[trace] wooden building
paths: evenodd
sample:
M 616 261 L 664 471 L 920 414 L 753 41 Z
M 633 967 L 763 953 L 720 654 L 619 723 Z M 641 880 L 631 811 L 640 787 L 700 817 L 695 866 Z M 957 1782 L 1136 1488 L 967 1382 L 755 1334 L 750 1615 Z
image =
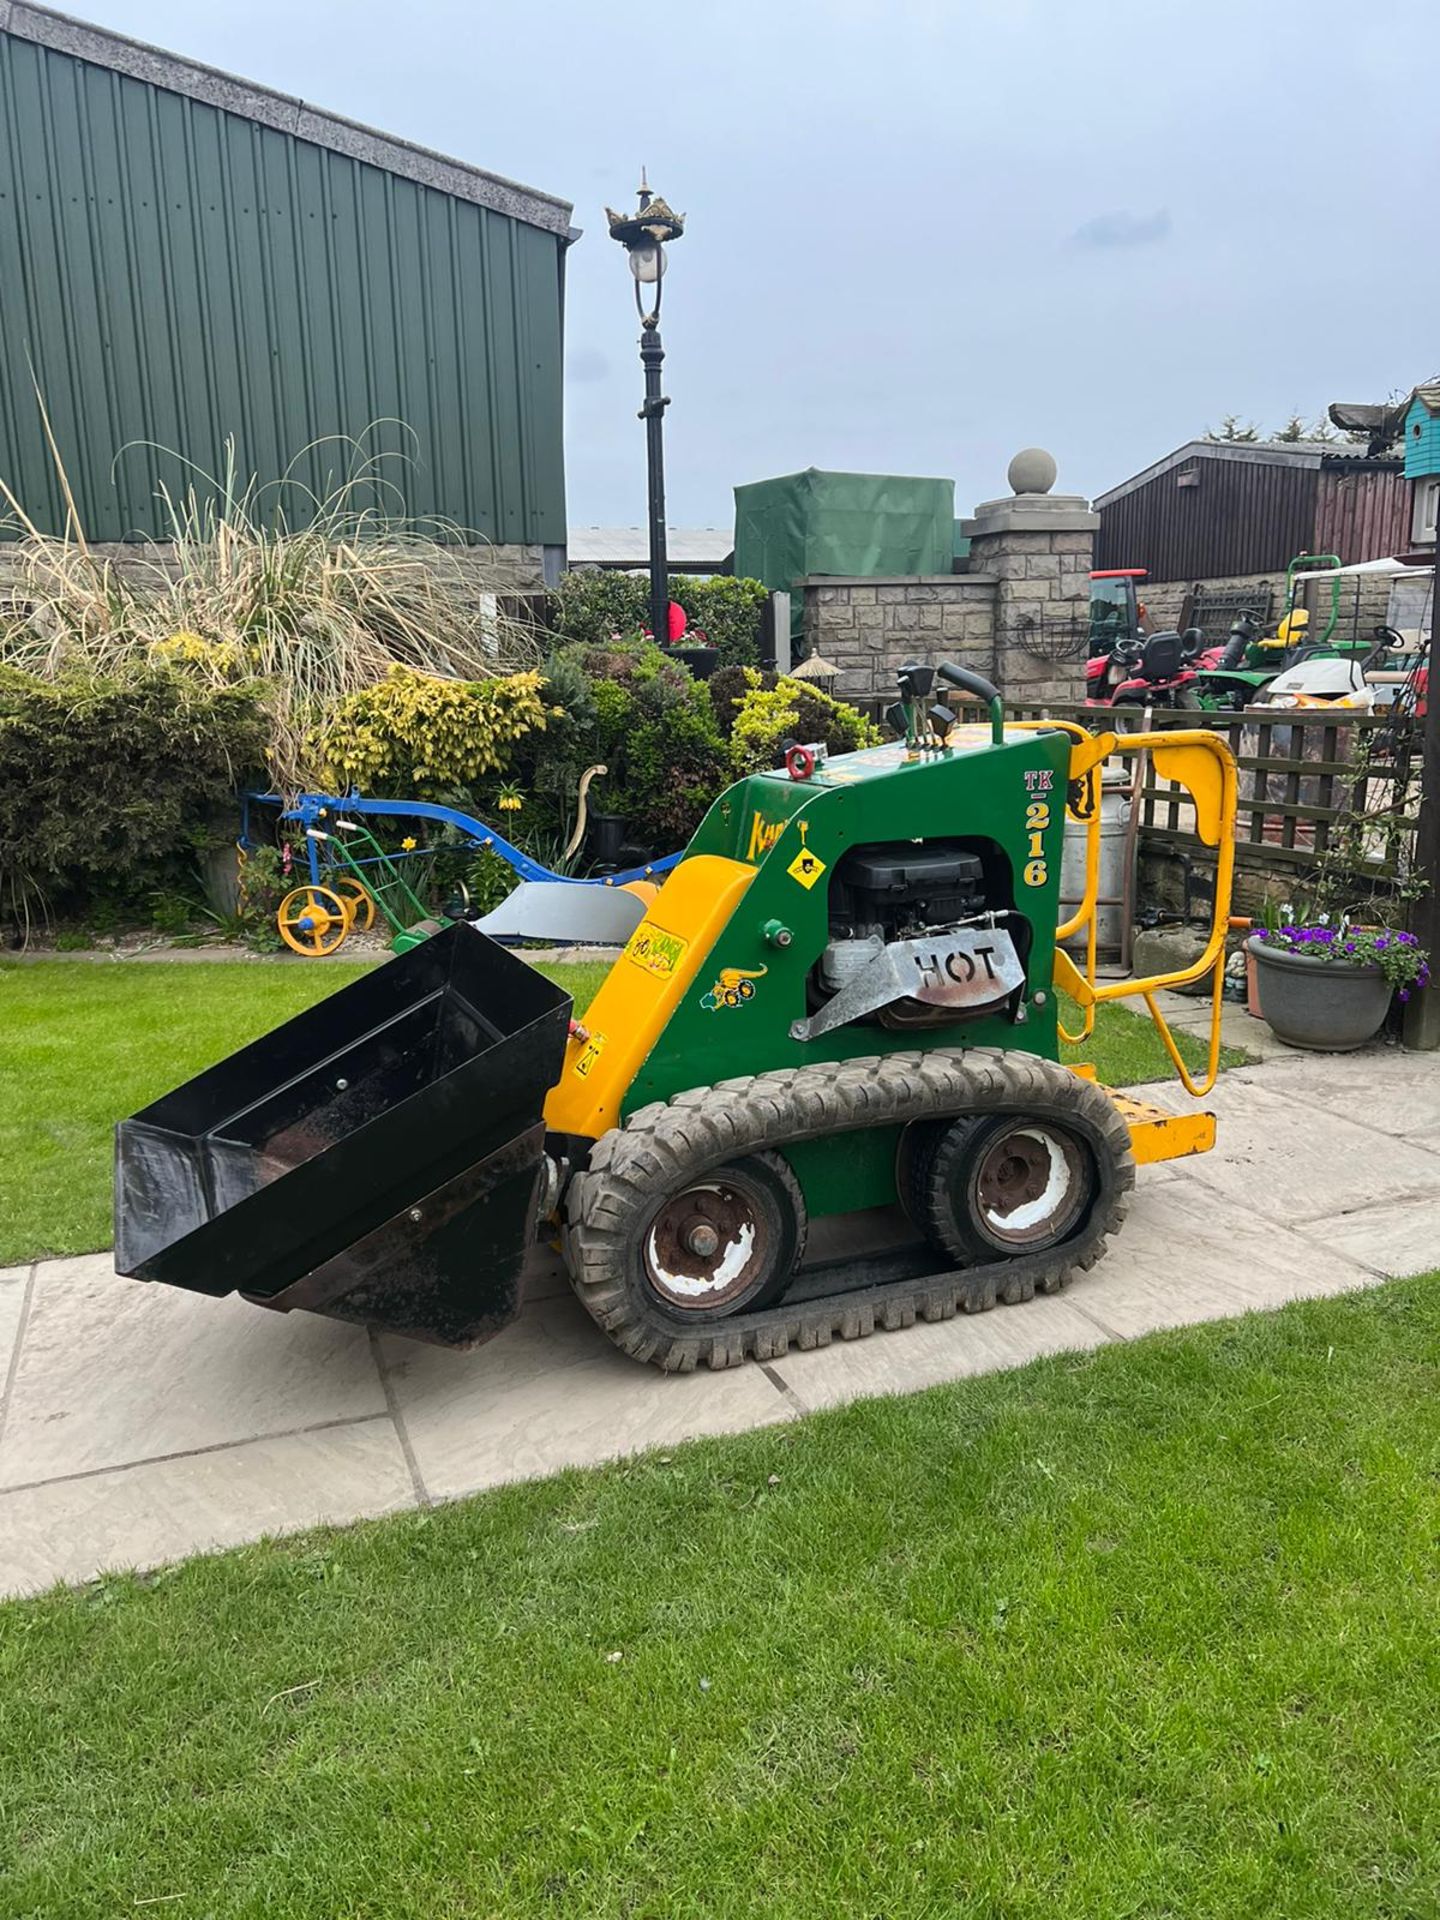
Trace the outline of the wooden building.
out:
M 1403 460 L 1387 453 L 1373 457 L 1322 442 L 1219 442 L 1196 439 L 1096 499 L 1101 522 L 1095 549 L 1096 568 L 1144 567 L 1152 583 L 1213 580 L 1243 576 L 1283 575 L 1290 560 L 1300 553 L 1337 553 L 1345 565 L 1402 552 L 1410 539 L 1410 500 Z

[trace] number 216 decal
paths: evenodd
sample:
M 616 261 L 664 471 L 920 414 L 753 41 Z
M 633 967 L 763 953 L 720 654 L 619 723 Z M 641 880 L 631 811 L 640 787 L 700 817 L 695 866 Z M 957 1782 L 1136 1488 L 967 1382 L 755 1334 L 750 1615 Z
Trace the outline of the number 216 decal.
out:
M 1048 877 L 1044 838 L 1051 816 L 1049 802 L 1032 799 L 1026 806 L 1026 829 L 1028 844 L 1027 861 L 1023 870 L 1023 881 L 1028 886 L 1036 887 L 1045 885 Z

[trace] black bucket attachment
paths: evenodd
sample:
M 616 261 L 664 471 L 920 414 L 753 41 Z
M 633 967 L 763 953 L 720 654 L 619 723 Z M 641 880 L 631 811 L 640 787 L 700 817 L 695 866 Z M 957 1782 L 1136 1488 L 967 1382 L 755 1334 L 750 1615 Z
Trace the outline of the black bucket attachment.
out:
M 561 1072 L 571 1003 L 568 994 L 487 937 L 460 923 L 437 934 L 170 1093 L 117 1128 L 116 1264 L 120 1273 L 219 1296 L 234 1292 L 283 1312 L 297 1307 L 447 1345 L 477 1345 L 514 1319 L 519 1309 L 521 1267 L 533 1233 L 545 1134 L 542 1103 Z

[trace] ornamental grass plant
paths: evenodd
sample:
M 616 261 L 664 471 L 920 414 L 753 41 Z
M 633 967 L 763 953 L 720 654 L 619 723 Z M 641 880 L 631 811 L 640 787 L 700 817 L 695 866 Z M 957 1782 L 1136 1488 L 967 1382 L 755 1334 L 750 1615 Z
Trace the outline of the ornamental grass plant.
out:
M 182 492 L 158 487 L 167 525 L 163 541 L 137 543 L 122 566 L 87 540 L 57 445 L 49 442 L 68 510 L 63 536 L 42 533 L 0 475 L 0 499 L 7 510 L 5 559 L 12 586 L 0 608 L 0 662 L 47 681 L 78 672 L 108 675 L 159 660 L 182 664 L 214 686 L 260 682 L 271 736 L 268 757 L 272 781 L 282 791 L 295 791 L 318 774 L 313 747 L 316 727 L 347 698 L 384 680 L 396 666 L 445 679 L 478 680 L 538 666 L 544 651 L 539 635 L 504 612 L 498 569 L 488 566 L 472 535 L 449 523 L 409 519 L 390 471 L 397 456 L 373 453 L 365 436 L 319 441 L 299 453 L 272 487 L 240 478 L 232 439 L 220 475 L 209 475 L 187 463 L 192 479 Z M 296 477 L 300 462 L 332 446 L 341 474 L 328 491 L 319 494 Z

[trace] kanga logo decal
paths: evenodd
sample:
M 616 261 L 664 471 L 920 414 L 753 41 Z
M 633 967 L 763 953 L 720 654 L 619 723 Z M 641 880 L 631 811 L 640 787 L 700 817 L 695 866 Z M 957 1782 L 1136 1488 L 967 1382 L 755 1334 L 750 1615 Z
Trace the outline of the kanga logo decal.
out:
M 755 997 L 754 981 L 764 977 L 768 970 L 763 967 L 754 971 L 733 967 L 721 969 L 712 986 L 701 998 L 700 1007 L 709 1011 L 737 1008 Z
M 686 940 L 646 921 L 642 921 L 633 934 L 624 950 L 625 956 L 642 970 L 663 979 L 671 976 L 682 961 L 689 944 Z

